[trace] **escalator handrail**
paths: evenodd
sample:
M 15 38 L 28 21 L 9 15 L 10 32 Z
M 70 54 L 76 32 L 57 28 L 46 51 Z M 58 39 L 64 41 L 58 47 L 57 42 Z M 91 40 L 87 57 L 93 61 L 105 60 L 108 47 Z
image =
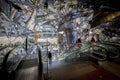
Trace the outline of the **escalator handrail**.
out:
M 107 51 L 104 47 L 97 45 L 96 45 L 92 43 L 90 43 L 90 46 L 81 50 L 84 52 L 84 50 L 89 49 L 94 46 L 99 47 L 105 50 L 106 51 Z M 78 52 L 75 50 L 73 51 L 71 52 Z M 66 53 L 66 52 L 67 51 L 63 52 Z M 80 49 L 79 51 L 81 51 Z M 72 48 L 73 48 L 73 47 L 72 46 Z
M 114 47 L 120 47 L 120 45 L 116 44 L 118 43 L 114 44 L 113 43 L 111 44 L 112 43 L 107 43 L 99 42 L 100 44 L 109 45 L 110 47 L 110 45 Z
M 107 43 L 103 44 L 105 43 L 100 43 L 100 44 L 109 46 L 113 47 L 118 51 L 117 57 L 116 56 L 114 57 L 113 58 L 117 58 L 120 56 L 120 52 L 119 54 L 120 50 L 120 46 L 118 45 L 111 44 Z M 108 51 L 107 49 L 107 53 L 108 52 L 114 53 L 115 52 Z M 110 59 L 111 57 L 112 59 L 112 57 L 108 54 Z M 116 51 L 115 54 L 116 53 L 117 53 Z
M 96 46 L 103 49 L 107 52 L 106 48 L 103 47 L 95 44 L 92 45 L 95 46 Z
M 105 45 L 113 47 L 119 51 L 120 52 L 119 48 L 120 50 L 120 46 L 118 45 L 111 44 L 107 43 L 96 43 L 99 44 Z M 101 45 L 101 47 L 102 47 L 102 46 Z M 107 51 L 108 51 L 108 50 L 107 49 Z
M 1 51 L 7 48 L 8 47 L 10 46 L 5 46 L 7 47 L 2 47 L 0 50 Z
M 76 51 L 77 50 L 72 51 L 72 53 L 68 55 L 68 56 L 74 53 L 80 52 L 79 53 L 79 54 L 84 52 L 84 50 L 89 49 L 94 46 L 95 48 L 95 46 L 101 48 L 105 50 L 105 52 L 107 53 L 107 50 L 103 47 L 98 45 L 92 44 L 90 42 L 90 46 L 86 48 L 82 49 L 82 52 L 80 49 Z M 108 55 L 106 54 L 106 56 Z
M 5 68 L 6 70 L 7 66 L 7 62 L 9 55 L 15 48 L 16 47 L 13 48 L 7 52 L 3 60 L 2 67 L 3 68 Z
M 81 50 L 91 49 L 89 48 L 93 47 L 98 47 L 104 49 L 106 51 L 107 51 L 104 47 L 97 45 L 93 43 L 89 43 L 90 45 L 90 46 L 84 49 Z

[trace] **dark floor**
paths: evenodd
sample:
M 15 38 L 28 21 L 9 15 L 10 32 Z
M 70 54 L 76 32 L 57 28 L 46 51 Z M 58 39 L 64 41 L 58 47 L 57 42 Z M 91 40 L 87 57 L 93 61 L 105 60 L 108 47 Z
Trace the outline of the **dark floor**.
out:
M 48 79 L 46 80 L 120 80 L 120 78 L 115 75 L 112 73 L 93 63 L 89 61 L 82 62 L 76 63 L 67 64 L 63 65 L 63 63 L 61 63 L 58 61 L 59 62 L 55 61 L 57 62 L 53 62 L 51 66 L 49 65 L 48 75 Z M 15 80 L 41 80 L 40 78 L 38 66 L 37 59 L 33 59 L 31 60 L 27 60 L 22 62 L 19 68 L 16 73 Z M 44 73 L 44 74 L 46 78 L 47 73 Z
M 95 64 L 91 62 L 80 62 L 82 63 L 78 63 L 66 65 L 62 67 L 56 68 L 51 69 L 50 71 L 50 75 L 52 79 L 53 80 L 120 80 L 120 78 L 119 78 L 108 71 L 107 71 Z

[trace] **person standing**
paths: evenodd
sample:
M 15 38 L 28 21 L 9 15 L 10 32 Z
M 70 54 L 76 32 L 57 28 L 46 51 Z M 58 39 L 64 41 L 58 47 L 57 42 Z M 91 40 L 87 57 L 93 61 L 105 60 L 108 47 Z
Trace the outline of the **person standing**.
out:
M 48 55 L 48 60 L 50 65 L 52 65 L 52 54 L 49 50 Z

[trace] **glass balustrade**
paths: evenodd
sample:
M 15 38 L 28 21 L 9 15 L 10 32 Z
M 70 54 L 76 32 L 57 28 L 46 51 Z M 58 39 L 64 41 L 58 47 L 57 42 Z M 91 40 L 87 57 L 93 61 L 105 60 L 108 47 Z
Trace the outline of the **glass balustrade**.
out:
M 95 44 L 105 48 L 107 51 L 107 55 L 111 58 L 119 58 L 120 54 L 120 48 L 119 44 L 115 44 L 108 42 L 110 43 L 104 42 L 105 43 L 101 42 L 103 43 L 97 43 Z
M 77 58 L 81 58 L 81 54 L 82 56 L 85 55 L 86 55 L 99 60 L 107 60 L 108 56 L 110 58 L 119 58 L 120 52 L 119 48 L 120 48 L 118 43 L 116 42 L 112 43 L 114 42 L 108 44 L 106 43 L 102 43 L 104 42 L 100 43 L 86 43 L 82 44 L 81 48 L 74 47 L 76 46 L 69 48 L 71 49 L 64 51 L 65 52 L 61 53 L 61 57 L 64 59 L 66 59 L 70 58 L 68 59 Z M 117 44 L 114 44 L 115 43 Z
M 21 61 L 26 54 L 26 51 L 21 47 L 12 48 L 14 47 L 6 47 L 5 49 L 0 51 L 0 65 L 1 63 L 0 67 L 1 65 L 1 70 L 0 71 L 4 69 L 7 70 L 8 73 L 10 73 L 15 70 L 16 70 Z M 4 64 L 4 65 L 3 66 L 3 64 Z

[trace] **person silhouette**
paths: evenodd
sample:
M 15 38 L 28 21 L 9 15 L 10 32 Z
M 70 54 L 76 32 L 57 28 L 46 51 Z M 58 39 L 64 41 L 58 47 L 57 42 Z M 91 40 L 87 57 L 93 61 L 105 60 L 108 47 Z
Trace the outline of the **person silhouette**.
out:
M 49 50 L 48 54 L 48 58 L 50 66 L 52 63 L 52 54 Z

